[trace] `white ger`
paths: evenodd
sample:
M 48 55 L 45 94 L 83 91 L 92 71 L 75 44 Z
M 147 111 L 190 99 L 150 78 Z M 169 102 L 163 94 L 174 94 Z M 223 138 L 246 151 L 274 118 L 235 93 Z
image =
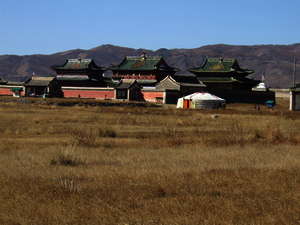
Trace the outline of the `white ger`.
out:
M 226 101 L 225 100 L 221 98 L 206 92 L 198 92 L 191 94 L 178 99 L 177 106 L 177 108 L 185 108 L 204 109 L 211 109 L 224 108 L 225 106 Z

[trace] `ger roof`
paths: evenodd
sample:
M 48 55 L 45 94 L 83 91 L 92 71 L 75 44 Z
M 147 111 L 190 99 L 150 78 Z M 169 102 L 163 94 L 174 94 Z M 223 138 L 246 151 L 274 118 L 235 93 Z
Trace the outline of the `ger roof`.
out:
M 158 70 L 175 71 L 176 69 L 167 65 L 167 64 L 161 56 L 138 56 L 140 57 L 134 56 L 128 56 L 124 58 L 124 60 L 117 66 L 112 66 L 111 69 L 114 70 L 120 70 L 141 71 L 148 70 L 146 71 Z M 160 67 L 159 68 L 160 64 L 164 64 L 164 67 Z
M 87 69 L 100 70 L 105 70 L 105 68 L 97 66 L 93 59 L 83 59 L 77 58 L 79 59 L 67 59 L 65 63 L 62 65 L 56 65 L 52 66 L 53 69 L 58 70 L 83 70 Z
M 183 99 L 196 100 L 210 100 L 221 101 L 225 101 L 225 100 L 219 97 L 214 95 L 207 92 L 198 92 L 191 94 L 183 97 Z
M 190 69 L 189 71 L 194 73 L 195 72 L 197 73 L 206 72 L 204 73 L 209 72 L 217 73 L 215 72 L 228 73 L 233 72 L 241 74 L 246 74 L 248 75 L 254 72 L 253 70 L 244 69 L 240 68 L 240 67 L 236 59 L 232 58 L 206 58 L 202 66 Z

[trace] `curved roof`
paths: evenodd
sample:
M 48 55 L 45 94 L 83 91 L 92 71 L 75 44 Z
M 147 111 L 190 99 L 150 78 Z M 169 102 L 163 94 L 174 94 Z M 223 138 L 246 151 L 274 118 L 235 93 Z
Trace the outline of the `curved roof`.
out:
M 30 80 L 25 83 L 25 86 L 47 86 L 56 78 L 54 77 L 32 77 Z
M 106 70 L 104 69 L 106 68 L 97 66 L 93 59 L 83 59 L 77 58 L 79 59 L 67 59 L 65 63 L 62 65 L 60 65 L 52 66 L 53 69 L 58 70 L 85 70 L 89 69 L 96 70 Z
M 198 92 L 191 94 L 183 97 L 183 99 L 194 100 L 212 100 L 225 101 L 225 100 L 221 98 L 206 92 Z
M 134 56 L 126 56 L 120 64 L 116 66 L 113 66 L 109 69 L 113 70 L 126 71 L 126 70 L 135 71 L 151 71 L 156 70 L 173 71 L 177 71 L 176 68 L 170 67 L 161 56 L 147 56 L 143 55 L 138 57 Z
M 243 69 L 240 67 L 236 59 L 232 58 L 206 58 L 202 66 L 190 69 L 189 71 L 193 73 L 206 73 L 210 72 L 217 73 L 228 73 L 232 72 L 237 73 L 243 75 L 248 75 L 255 72 L 253 70 Z

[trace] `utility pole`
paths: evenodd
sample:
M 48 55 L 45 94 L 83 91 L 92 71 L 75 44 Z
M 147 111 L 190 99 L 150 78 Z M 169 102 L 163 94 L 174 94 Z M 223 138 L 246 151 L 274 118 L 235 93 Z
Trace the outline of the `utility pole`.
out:
M 292 90 L 290 92 L 290 110 L 293 111 L 295 110 L 297 104 L 296 101 L 296 92 Z M 293 75 L 293 88 L 297 89 L 296 88 L 296 58 L 294 55 L 294 60 Z
M 296 58 L 294 55 L 294 63 L 293 76 L 293 87 L 296 87 Z

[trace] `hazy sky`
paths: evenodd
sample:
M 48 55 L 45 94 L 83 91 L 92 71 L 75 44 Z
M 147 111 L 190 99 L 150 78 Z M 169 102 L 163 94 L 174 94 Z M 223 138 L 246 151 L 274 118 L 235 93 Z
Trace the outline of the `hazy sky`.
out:
M 222 43 L 240 45 L 269 44 L 291 44 L 300 42 L 300 0 L 224 0 L 182 0 L 80 0 L 0 0 L 0 54 L 29 54 L 42 53 L 47 54 L 77 48 L 89 49 L 104 44 L 111 44 L 129 47 L 154 49 L 163 48 L 193 48 L 205 45 Z

